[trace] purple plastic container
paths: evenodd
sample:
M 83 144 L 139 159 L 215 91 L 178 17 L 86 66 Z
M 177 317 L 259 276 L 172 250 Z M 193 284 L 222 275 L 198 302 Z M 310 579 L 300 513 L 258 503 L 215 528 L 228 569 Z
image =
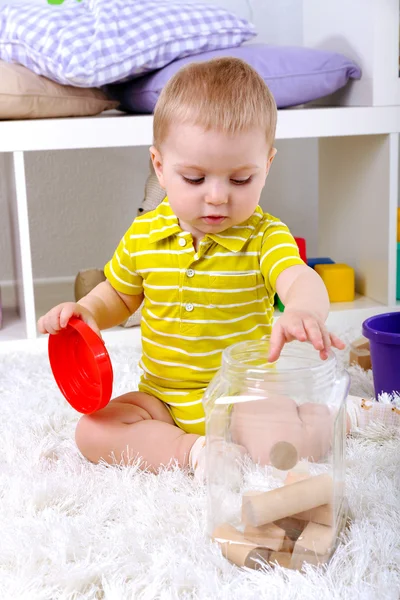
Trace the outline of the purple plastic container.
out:
M 376 397 L 384 392 L 391 394 L 394 392 L 400 393 L 400 312 L 392 312 L 374 316 L 364 321 L 362 328 L 363 334 L 370 342 L 370 346 L 375 392 Z

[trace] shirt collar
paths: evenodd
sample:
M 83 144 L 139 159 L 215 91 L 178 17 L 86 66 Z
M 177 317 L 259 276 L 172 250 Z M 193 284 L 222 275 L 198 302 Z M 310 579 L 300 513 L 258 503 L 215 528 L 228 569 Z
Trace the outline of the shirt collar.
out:
M 174 234 L 181 232 L 182 230 L 178 223 L 178 219 L 173 212 L 171 208 L 167 196 L 154 211 L 154 217 L 150 223 L 149 236 L 149 242 L 154 243 L 167 238 Z
M 205 237 L 210 239 L 230 251 L 237 252 L 241 251 L 244 246 L 259 224 L 263 214 L 262 209 L 258 206 L 248 220 L 241 224 L 240 228 L 230 228 L 218 234 L 207 234 Z M 154 217 L 150 225 L 149 236 L 149 243 L 155 243 L 177 233 L 181 233 L 182 231 L 177 218 L 171 209 L 167 196 L 154 211 Z
M 218 234 L 207 234 L 207 237 L 220 245 L 230 251 L 235 252 L 241 251 L 244 246 L 255 232 L 260 222 L 263 215 L 262 209 L 257 205 L 257 208 L 247 221 L 234 228 L 232 227 Z

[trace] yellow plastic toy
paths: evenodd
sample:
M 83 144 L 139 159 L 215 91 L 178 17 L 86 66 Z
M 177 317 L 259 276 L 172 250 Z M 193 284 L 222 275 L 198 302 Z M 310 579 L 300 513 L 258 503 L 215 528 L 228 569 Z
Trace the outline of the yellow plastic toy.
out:
M 337 264 L 323 264 L 315 265 L 315 270 L 323 280 L 328 291 L 330 302 L 349 302 L 354 301 L 355 293 L 355 276 L 353 268 L 345 264 L 335 263 Z

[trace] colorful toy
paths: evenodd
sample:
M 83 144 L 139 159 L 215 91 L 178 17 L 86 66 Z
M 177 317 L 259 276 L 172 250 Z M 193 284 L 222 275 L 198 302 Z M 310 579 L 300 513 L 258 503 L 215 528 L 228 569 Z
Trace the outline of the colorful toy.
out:
M 81 413 L 88 414 L 105 407 L 111 399 L 113 380 L 113 372 L 111 362 L 103 341 L 88 325 L 78 318 L 72 318 L 65 329 L 61 330 L 58 334 L 49 336 L 48 351 L 50 364 L 54 377 L 59 388 L 66 399 L 74 409 Z
M 372 369 L 371 361 L 370 348 L 370 344 L 368 339 L 363 336 L 353 341 L 350 345 L 350 365 L 359 365 L 363 369 L 367 371 Z
M 397 245 L 397 268 L 396 295 L 396 299 L 400 301 L 400 242 L 398 242 Z
M 275 303 L 278 308 L 280 312 L 284 312 L 285 307 L 283 303 L 281 301 L 278 295 L 279 294 L 275 294 Z
M 324 282 L 328 292 L 330 302 L 349 302 L 354 301 L 355 293 L 355 276 L 353 268 L 345 264 L 337 263 L 339 264 L 319 264 L 315 265 L 315 271 L 320 275 Z
M 306 245 L 306 241 L 305 238 L 302 238 L 296 237 L 294 238 L 299 249 L 300 257 L 307 265 Z
M 362 328 L 363 335 L 369 340 L 375 392 L 376 397 L 383 393 L 393 394 L 395 392 L 400 395 L 400 312 L 393 312 L 373 316 L 364 321 Z
M 311 268 L 315 268 L 316 265 L 323 264 L 335 264 L 333 260 L 331 258 L 327 257 L 322 257 L 318 258 L 309 258 L 307 259 L 307 263 Z

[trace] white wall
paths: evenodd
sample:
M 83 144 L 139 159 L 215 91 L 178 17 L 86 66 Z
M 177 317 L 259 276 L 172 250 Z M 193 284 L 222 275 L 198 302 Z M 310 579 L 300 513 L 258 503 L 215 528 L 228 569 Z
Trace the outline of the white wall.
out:
M 135 214 L 143 194 L 143 187 L 147 172 L 148 153 L 146 148 L 34 153 L 26 154 L 29 211 L 31 223 L 32 249 L 35 279 L 75 276 L 78 270 L 95 266 L 102 267 Z M 310 254 L 316 253 L 317 225 L 317 146 L 314 140 L 278 143 L 278 154 L 268 181 L 262 202 L 263 207 L 287 222 L 295 234 L 307 238 Z M 301 0 L 252 0 L 253 17 L 257 24 L 263 23 L 261 40 L 273 43 L 301 44 Z M 6 199 L 0 185 L 0 283 L 13 278 L 11 247 Z M 244 0 L 217 0 L 220 6 L 236 6 L 242 16 L 249 16 L 249 7 Z

